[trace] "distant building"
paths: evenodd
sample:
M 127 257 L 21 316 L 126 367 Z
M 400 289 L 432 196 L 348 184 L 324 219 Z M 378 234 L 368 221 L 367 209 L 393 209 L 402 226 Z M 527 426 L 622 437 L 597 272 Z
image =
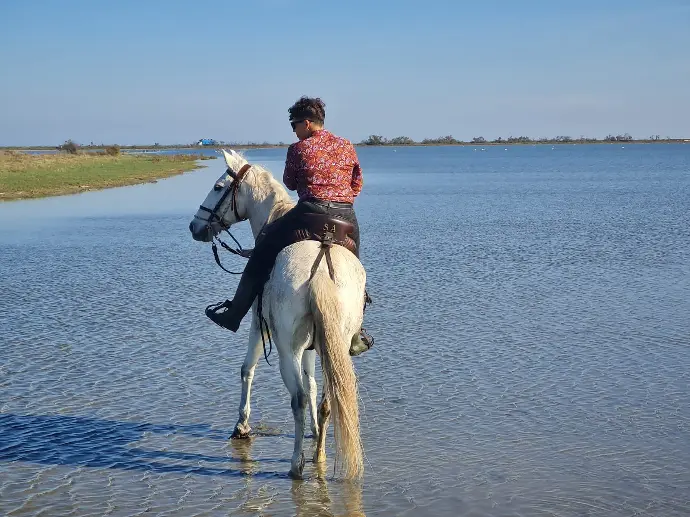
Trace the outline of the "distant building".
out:
M 200 139 L 197 143 L 196 145 L 201 146 L 212 146 L 217 145 L 217 142 L 213 139 Z

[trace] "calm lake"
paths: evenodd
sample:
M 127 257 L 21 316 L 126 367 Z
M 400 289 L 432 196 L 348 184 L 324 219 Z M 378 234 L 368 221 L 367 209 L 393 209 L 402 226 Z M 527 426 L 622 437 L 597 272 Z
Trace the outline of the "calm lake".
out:
M 332 479 L 333 441 L 327 441 L 328 467 L 320 470 L 308 461 L 303 482 L 287 478 L 294 428 L 288 395 L 277 368 L 277 354 L 258 364 L 254 385 L 251 422 L 257 436 L 244 442 L 227 440 L 236 421 L 248 320 L 236 335 L 213 325 L 202 313 L 206 305 L 232 296 L 238 279 L 217 268 L 208 245 L 192 241 L 187 225 L 225 165 L 219 160 L 203 162 L 206 168 L 155 183 L 65 197 L 0 203 L 0 515 L 256 515 L 619 516 L 639 515 L 688 516 L 690 506 L 690 145 L 578 145 L 490 147 L 358 148 L 366 184 L 356 204 L 362 235 L 362 256 L 374 304 L 367 309 L 364 324 L 377 340 L 373 350 L 354 359 L 360 382 L 362 434 L 366 455 L 365 478 L 360 485 Z M 282 179 L 285 149 L 245 151 L 248 160 L 265 165 Z M 252 246 L 246 222 L 235 234 L 245 246 Z M 225 264 L 240 270 L 244 263 L 226 254 Z

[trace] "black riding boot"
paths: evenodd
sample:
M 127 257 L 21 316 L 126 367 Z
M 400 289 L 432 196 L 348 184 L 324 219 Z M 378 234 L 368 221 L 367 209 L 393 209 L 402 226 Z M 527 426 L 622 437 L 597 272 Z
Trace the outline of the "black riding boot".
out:
M 374 340 L 372 336 L 366 332 L 366 330 L 362 327 L 359 333 L 352 338 L 349 354 L 351 356 L 356 356 L 364 352 L 369 350 L 374 344 Z
M 237 331 L 243 318 L 251 308 L 254 300 L 258 294 L 260 287 L 259 282 L 245 271 L 241 278 L 234 297 L 232 301 L 228 300 L 219 304 L 207 306 L 205 313 L 210 319 L 220 326 L 237 333 Z
M 254 300 L 261 291 L 269 277 L 277 255 L 284 246 L 282 238 L 291 223 L 288 214 L 267 225 L 257 238 L 255 244 L 255 248 L 247 254 L 249 259 L 243 272 L 233 300 L 229 300 L 215 305 L 211 305 L 206 308 L 206 315 L 218 325 L 234 332 L 238 330 L 241 321 L 251 308 Z

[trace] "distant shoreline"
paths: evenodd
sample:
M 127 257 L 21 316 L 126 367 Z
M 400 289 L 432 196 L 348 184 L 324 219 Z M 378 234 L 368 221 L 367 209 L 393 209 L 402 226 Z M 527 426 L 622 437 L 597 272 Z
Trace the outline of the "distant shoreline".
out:
M 441 147 L 445 146 L 464 147 L 471 146 L 475 147 L 502 146 L 586 145 L 664 144 L 690 144 L 690 139 L 676 139 L 650 140 L 641 140 L 615 141 L 597 140 L 583 141 L 579 140 L 565 141 L 533 141 L 519 142 L 497 141 L 483 142 L 425 143 L 421 142 L 407 143 L 393 143 L 389 142 L 372 144 L 366 143 L 352 143 L 357 147 Z M 202 149 L 256 149 L 287 148 L 290 144 L 281 143 L 275 144 L 241 144 L 227 143 L 220 145 L 192 146 L 188 145 L 130 146 L 119 146 L 122 151 L 163 151 L 168 150 L 191 151 L 197 152 Z M 7 151 L 58 151 L 57 146 L 0 146 L 0 150 Z M 79 146 L 80 151 L 103 151 L 110 145 L 99 145 L 97 146 Z
M 448 143 L 425 143 L 403 144 L 368 144 L 358 143 L 353 145 L 360 147 L 464 147 L 512 146 L 544 146 L 549 145 L 553 146 L 558 145 L 564 146 L 573 145 L 598 145 L 643 144 L 690 144 L 690 140 L 678 139 L 680 140 L 658 140 L 660 141 L 648 140 L 616 141 L 597 141 L 583 142 L 579 141 L 563 142 L 540 142 L 536 141 L 528 142 L 492 142 L 476 143 L 470 142 Z

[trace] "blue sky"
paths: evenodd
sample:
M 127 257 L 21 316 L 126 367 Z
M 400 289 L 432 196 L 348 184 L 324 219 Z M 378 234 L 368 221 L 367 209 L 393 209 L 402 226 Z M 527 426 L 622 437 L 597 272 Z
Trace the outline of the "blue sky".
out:
M 186 143 L 203 136 L 228 141 L 295 141 L 287 120 L 287 109 L 301 94 L 321 96 L 327 104 L 327 127 L 356 142 L 371 134 L 421 138 L 451 135 L 460 138 L 510 136 L 599 135 L 628 132 L 637 137 L 655 135 L 690 138 L 690 0 L 549 2 L 537 0 L 480 2 L 404 1 L 297 2 L 293 0 L 215 1 L 196 2 L 120 0 L 116 2 L 1 0 L 0 15 L 0 145 L 58 144 L 69 138 L 82 143 Z

